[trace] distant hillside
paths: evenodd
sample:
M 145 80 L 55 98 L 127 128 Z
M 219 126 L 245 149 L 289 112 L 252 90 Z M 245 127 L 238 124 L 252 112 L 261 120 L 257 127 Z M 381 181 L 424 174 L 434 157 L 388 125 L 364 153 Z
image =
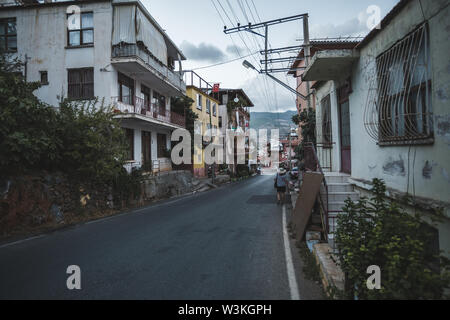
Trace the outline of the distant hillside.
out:
M 298 113 L 295 111 L 287 111 L 282 113 L 260 112 L 250 112 L 250 128 L 257 129 L 255 130 L 262 129 L 274 129 L 278 128 L 280 131 L 280 136 L 284 135 L 288 135 L 289 129 L 296 126 L 292 121 L 292 116 Z

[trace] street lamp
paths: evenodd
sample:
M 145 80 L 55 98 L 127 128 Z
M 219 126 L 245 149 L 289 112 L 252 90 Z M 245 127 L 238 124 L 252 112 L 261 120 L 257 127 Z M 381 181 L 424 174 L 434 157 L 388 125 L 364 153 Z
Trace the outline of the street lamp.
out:
M 242 64 L 243 64 L 244 67 L 248 69 L 252 69 L 258 71 L 249 61 L 245 60 L 244 60 Z
M 289 170 L 291 170 L 291 165 L 292 159 L 291 161 L 292 147 L 291 138 L 294 137 L 298 137 L 297 133 L 295 132 L 295 128 L 290 128 L 289 139 L 289 152 L 288 156 L 289 164 Z

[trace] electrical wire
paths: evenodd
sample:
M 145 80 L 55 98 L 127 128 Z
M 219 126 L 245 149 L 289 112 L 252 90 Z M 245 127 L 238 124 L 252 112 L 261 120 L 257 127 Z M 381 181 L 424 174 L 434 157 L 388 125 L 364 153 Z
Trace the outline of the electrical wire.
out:
M 193 71 L 210 68 L 226 64 L 240 60 L 241 60 L 248 57 L 253 55 L 257 53 L 258 52 L 255 52 L 244 56 L 240 56 L 237 58 L 233 59 L 218 63 L 210 65 L 194 68 L 191 70 Z

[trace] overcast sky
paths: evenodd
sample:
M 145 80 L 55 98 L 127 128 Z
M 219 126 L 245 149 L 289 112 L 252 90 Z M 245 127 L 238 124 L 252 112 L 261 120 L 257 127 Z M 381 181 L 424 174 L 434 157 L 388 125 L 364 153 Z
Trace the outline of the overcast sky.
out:
M 245 58 L 259 68 L 260 53 L 252 54 L 259 50 L 259 46 L 263 47 L 263 39 L 246 32 L 238 34 L 226 35 L 223 31 L 224 21 L 229 29 L 239 21 L 242 25 L 250 22 L 254 23 L 305 13 L 309 14 L 310 38 L 366 35 L 369 30 L 366 21 L 371 14 L 366 11 L 372 4 L 379 7 L 382 19 L 399 0 L 312 0 L 308 1 L 296 0 L 196 0 L 191 1 L 181 0 L 141 0 L 153 16 L 186 56 L 188 60 L 183 63 L 184 71 L 213 65 L 253 54 Z M 210 83 L 220 83 L 222 88 L 243 88 L 255 105 L 254 111 L 268 111 L 272 112 L 290 110 L 295 110 L 295 95 L 266 77 L 242 66 L 243 58 L 233 62 L 195 71 Z M 303 38 L 302 21 L 292 22 L 269 27 L 269 42 L 272 48 L 300 45 Z M 284 74 L 278 74 L 279 79 L 295 87 L 295 79 Z M 294 57 L 295 52 L 286 53 Z M 272 58 L 279 58 L 277 54 Z

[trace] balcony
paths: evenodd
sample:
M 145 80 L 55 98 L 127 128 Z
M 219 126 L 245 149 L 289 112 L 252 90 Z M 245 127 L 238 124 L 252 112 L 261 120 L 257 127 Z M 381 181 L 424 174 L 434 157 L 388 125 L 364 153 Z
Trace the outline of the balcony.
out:
M 185 118 L 184 116 L 168 110 L 157 105 L 152 103 L 146 103 L 144 99 L 137 97 L 123 96 L 122 98 L 118 97 L 112 97 L 111 101 L 116 113 L 120 114 L 129 115 L 138 115 L 143 120 L 147 120 L 151 122 L 163 124 L 169 124 L 174 125 L 178 127 L 185 127 Z
M 151 53 L 140 46 L 136 44 L 121 44 L 112 47 L 112 64 L 121 71 L 127 73 L 132 73 L 136 74 L 136 78 L 141 81 L 148 83 L 154 88 L 166 93 L 176 96 L 181 94 L 185 94 L 186 90 L 186 85 L 183 80 L 183 75 L 179 72 L 174 71 L 159 61 L 155 59 Z

